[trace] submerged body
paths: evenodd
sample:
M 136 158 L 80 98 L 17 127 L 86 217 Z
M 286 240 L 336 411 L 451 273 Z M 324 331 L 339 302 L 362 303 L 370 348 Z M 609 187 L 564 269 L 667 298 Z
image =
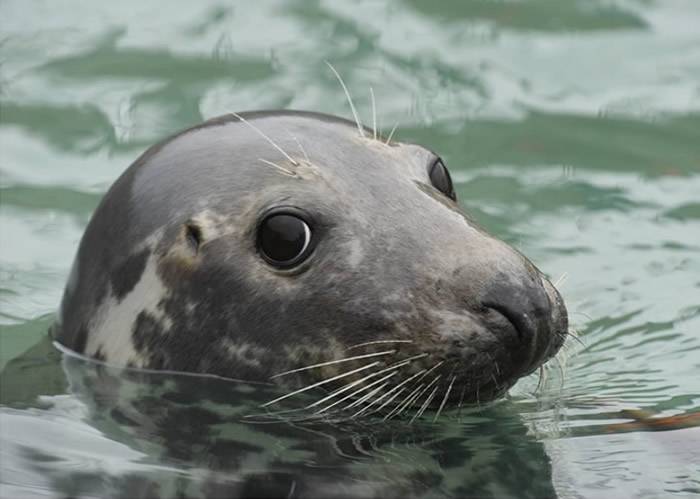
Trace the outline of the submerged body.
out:
M 53 333 L 56 340 L 74 351 L 117 365 L 213 374 L 250 381 L 271 381 L 299 386 L 321 385 L 357 388 L 358 396 L 374 392 L 372 399 L 430 406 L 492 399 L 504 393 L 518 378 L 535 370 L 558 351 L 567 333 L 567 313 L 560 295 L 542 273 L 521 254 L 476 226 L 459 208 L 445 164 L 434 153 L 420 146 L 380 140 L 350 121 L 315 113 L 281 111 L 222 116 L 180 133 L 150 148 L 115 182 L 93 216 L 82 239 Z

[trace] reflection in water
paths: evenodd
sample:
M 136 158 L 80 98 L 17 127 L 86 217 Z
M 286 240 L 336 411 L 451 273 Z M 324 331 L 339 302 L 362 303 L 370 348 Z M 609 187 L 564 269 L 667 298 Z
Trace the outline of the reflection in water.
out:
M 336 422 L 317 420 L 294 422 L 279 418 L 246 417 L 261 412 L 260 405 L 280 394 L 272 386 L 246 384 L 208 377 L 117 369 L 52 350 L 48 340 L 9 364 L 3 375 L 4 386 L 18 387 L 30 372 L 32 392 L 3 390 L 3 437 L 6 443 L 5 456 L 16 466 L 31 470 L 32 479 L 68 496 L 171 497 L 255 497 L 443 497 L 552 497 L 551 467 L 543 445 L 528 431 L 522 420 L 502 403 L 468 413 L 444 416 L 444 424 L 432 424 L 428 418 L 409 424 L 408 420 L 384 422 L 378 417 Z M 107 461 L 99 465 L 94 460 L 103 452 Z M 54 422 L 44 428 L 43 420 Z

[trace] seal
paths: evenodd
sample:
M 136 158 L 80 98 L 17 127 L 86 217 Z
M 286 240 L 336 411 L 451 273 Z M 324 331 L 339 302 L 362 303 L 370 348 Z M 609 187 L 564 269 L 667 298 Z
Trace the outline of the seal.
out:
M 335 116 L 299 111 L 261 111 L 221 116 L 179 133 L 151 147 L 133 163 L 111 187 L 91 219 L 81 241 L 52 334 L 59 343 L 76 352 L 118 366 L 181 371 L 300 387 L 269 403 L 319 387 L 333 389 L 321 409 L 348 399 L 359 412 L 390 409 L 398 416 L 406 407 L 433 408 L 498 398 L 521 377 L 537 369 L 558 351 L 568 333 L 567 312 L 562 298 L 550 281 L 524 256 L 477 225 L 461 210 L 447 167 L 438 155 L 423 147 L 382 138 L 373 130 Z

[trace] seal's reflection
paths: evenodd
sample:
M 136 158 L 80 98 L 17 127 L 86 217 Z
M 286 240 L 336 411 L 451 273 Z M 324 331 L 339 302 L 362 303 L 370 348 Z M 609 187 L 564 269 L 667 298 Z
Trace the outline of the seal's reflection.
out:
M 26 355 L 11 363 L 2 375 L 9 384 L 30 367 L 44 379 L 32 385 L 40 392 L 71 395 L 89 407 L 87 424 L 109 438 L 144 454 L 144 472 L 110 472 L 90 473 L 60 464 L 62 456 L 44 456 L 42 466 L 51 468 L 52 485 L 58 492 L 80 496 L 121 497 L 517 497 L 555 497 L 551 481 L 551 465 L 542 444 L 530 435 L 511 403 L 506 401 L 456 417 L 456 413 L 444 413 L 435 424 L 429 417 L 409 425 L 406 421 L 370 419 L 339 422 L 321 421 L 250 420 L 244 416 L 260 411 L 259 406 L 279 393 L 279 388 L 183 374 L 116 369 L 94 361 L 64 354 L 37 368 L 37 356 Z M 58 378 L 66 381 L 66 390 L 56 390 Z M 3 396 L 3 405 L 13 405 L 14 401 Z

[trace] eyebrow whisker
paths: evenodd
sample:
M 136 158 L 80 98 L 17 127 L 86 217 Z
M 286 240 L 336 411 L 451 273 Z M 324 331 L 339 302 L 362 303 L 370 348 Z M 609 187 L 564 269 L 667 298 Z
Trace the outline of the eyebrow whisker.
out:
M 372 87 L 370 85 L 370 91 L 372 107 L 373 127 L 373 137 L 375 141 L 377 138 L 377 125 L 376 112 L 375 97 L 374 92 Z
M 271 161 L 262 158 L 258 158 L 259 161 L 278 170 L 282 173 L 289 176 L 296 176 L 296 173 L 277 164 Z
M 390 143 L 393 136 L 398 126 L 398 122 L 397 121 L 391 130 L 389 135 L 385 142 L 385 145 L 387 145 Z
M 299 163 L 295 160 L 288 154 L 276 143 L 267 135 L 239 114 L 230 110 L 229 113 L 235 117 L 254 131 L 262 137 L 281 153 L 295 166 L 299 166 Z
M 351 97 L 349 92 L 342 78 L 330 62 L 326 61 L 325 62 L 327 65 L 335 75 L 342 87 L 344 91 L 351 109 L 354 118 L 359 132 L 362 137 L 365 137 L 365 134 Z
M 296 136 L 290 133 L 292 132 L 287 131 L 289 134 L 297 144 L 300 150 L 308 163 L 312 163 L 311 162 L 307 153 L 302 145 Z

